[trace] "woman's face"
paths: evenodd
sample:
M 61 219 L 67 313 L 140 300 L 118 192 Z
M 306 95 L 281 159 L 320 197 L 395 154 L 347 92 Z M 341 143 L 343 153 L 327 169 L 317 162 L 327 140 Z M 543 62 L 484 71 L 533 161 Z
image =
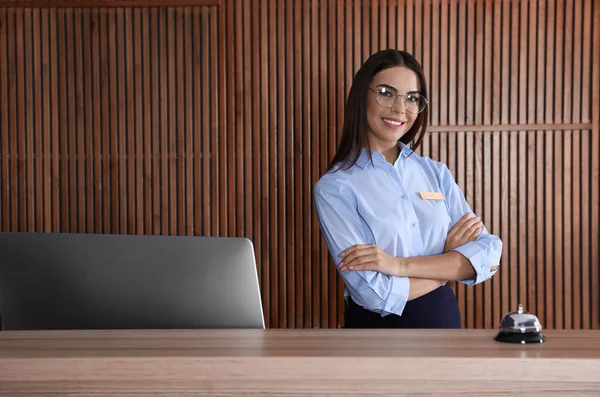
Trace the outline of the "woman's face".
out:
M 368 90 L 367 107 L 367 117 L 368 129 L 367 134 L 371 149 L 379 152 L 383 152 L 397 145 L 397 141 L 412 127 L 418 115 L 406 111 L 405 103 L 402 97 L 398 97 L 392 106 L 388 108 L 383 107 L 378 104 L 377 99 L 378 93 L 373 91 L 382 88 L 390 90 L 384 93 L 388 96 L 392 96 L 396 93 L 405 95 L 419 91 L 418 75 L 410 69 L 405 67 L 393 67 L 381 71 L 373 77 L 370 86 L 371 90 Z

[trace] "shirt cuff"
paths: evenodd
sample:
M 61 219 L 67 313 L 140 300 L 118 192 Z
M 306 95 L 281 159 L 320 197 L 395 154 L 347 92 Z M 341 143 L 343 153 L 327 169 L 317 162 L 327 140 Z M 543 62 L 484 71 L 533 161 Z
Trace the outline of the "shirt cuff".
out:
M 456 251 L 460 253 L 468 259 L 473 267 L 476 273 L 476 275 L 471 278 L 463 280 L 459 282 L 469 285 L 477 284 L 486 280 L 489 278 L 485 269 L 484 258 L 482 254 L 482 249 L 478 245 L 476 241 L 472 241 L 454 249 Z
M 394 314 L 401 316 L 406 304 L 408 300 L 410 284 L 410 281 L 408 277 L 391 277 L 391 287 L 382 312 L 381 315 L 383 317 L 389 314 Z

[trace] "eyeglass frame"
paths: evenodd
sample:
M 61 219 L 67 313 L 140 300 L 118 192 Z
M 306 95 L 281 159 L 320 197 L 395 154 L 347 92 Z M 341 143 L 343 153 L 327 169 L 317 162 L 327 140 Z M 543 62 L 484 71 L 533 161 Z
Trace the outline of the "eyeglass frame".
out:
M 406 94 L 402 94 L 397 91 L 394 87 L 390 87 L 384 86 L 384 88 L 391 90 L 396 91 L 396 97 L 393 102 L 391 106 L 387 107 L 380 104 L 376 96 L 376 102 L 379 106 L 383 108 L 388 109 L 392 108 L 397 102 L 399 97 L 402 97 L 404 101 L 404 106 L 407 112 L 414 114 L 418 114 L 422 112 L 427 107 L 428 103 L 427 99 L 421 92 L 417 91 L 412 91 Z M 406 106 L 407 96 L 412 94 L 419 94 L 420 98 L 422 98 L 425 102 L 423 108 L 416 113 L 410 112 Z M 377 94 L 380 94 L 376 89 L 369 87 L 367 88 Z

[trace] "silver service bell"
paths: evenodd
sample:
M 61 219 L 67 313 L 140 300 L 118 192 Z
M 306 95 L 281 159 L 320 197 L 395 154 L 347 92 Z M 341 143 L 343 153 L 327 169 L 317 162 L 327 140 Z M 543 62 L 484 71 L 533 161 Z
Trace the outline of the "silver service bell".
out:
M 500 330 L 495 338 L 496 341 L 525 344 L 526 343 L 543 343 L 545 339 L 541 332 L 542 328 L 541 324 L 535 315 L 525 312 L 522 304 L 519 304 L 516 312 L 507 313 L 502 317 L 500 325 Z

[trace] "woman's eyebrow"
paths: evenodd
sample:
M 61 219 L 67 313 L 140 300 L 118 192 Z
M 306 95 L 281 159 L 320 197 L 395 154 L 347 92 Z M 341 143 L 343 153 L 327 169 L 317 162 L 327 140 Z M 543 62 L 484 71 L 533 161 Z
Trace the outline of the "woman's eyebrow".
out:
M 388 84 L 380 84 L 376 86 L 379 87 L 384 87 L 395 90 L 397 93 L 398 91 L 398 89 Z

